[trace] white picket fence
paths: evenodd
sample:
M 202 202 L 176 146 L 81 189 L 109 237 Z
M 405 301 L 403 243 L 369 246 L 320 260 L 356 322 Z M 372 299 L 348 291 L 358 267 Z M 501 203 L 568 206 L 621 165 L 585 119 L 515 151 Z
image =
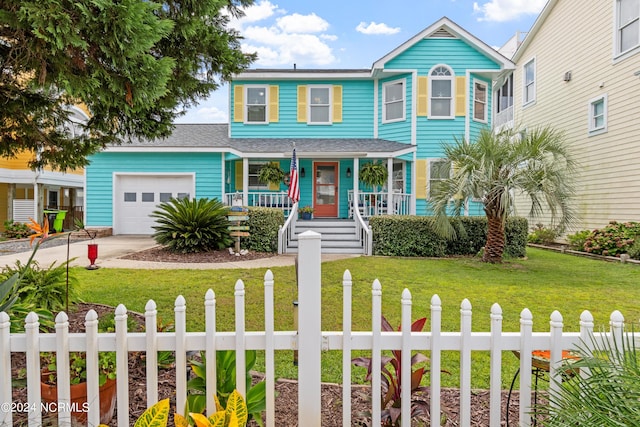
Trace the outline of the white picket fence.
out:
M 274 427 L 275 385 L 275 350 L 298 350 L 299 390 L 298 425 L 308 427 L 321 426 L 321 353 L 328 350 L 341 350 L 343 355 L 343 426 L 351 425 L 351 388 L 352 350 L 370 350 L 373 358 L 372 411 L 374 425 L 380 425 L 381 402 L 380 359 L 382 350 L 402 349 L 402 383 L 409 384 L 411 351 L 430 351 L 431 396 L 441 396 L 441 355 L 444 350 L 460 352 L 460 426 L 471 426 L 471 351 L 487 351 L 491 353 L 490 385 L 490 427 L 499 427 L 501 414 L 502 352 L 514 350 L 526 355 L 537 349 L 551 349 L 550 377 L 559 380 L 562 349 L 570 349 L 593 333 L 593 318 L 587 310 L 580 316 L 580 333 L 563 333 L 563 318 L 559 312 L 551 313 L 549 333 L 532 332 L 532 314 L 527 308 L 521 311 L 520 332 L 502 332 L 502 308 L 496 303 L 491 309 L 491 332 L 471 332 L 472 306 L 466 298 L 460 308 L 461 327 L 459 332 L 441 332 L 441 300 L 436 294 L 431 299 L 430 332 L 411 333 L 411 319 L 427 313 L 412 313 L 412 298 L 408 289 L 401 294 L 402 332 L 381 332 L 382 287 L 376 279 L 372 286 L 371 332 L 352 331 L 352 279 L 348 269 L 343 275 L 343 331 L 321 331 L 321 243 L 319 233 L 307 232 L 300 235 L 298 314 L 299 331 L 274 331 L 274 277 L 270 270 L 264 276 L 265 331 L 255 332 L 245 330 L 245 291 L 243 282 L 238 280 L 235 287 L 235 331 L 218 331 L 216 327 L 216 296 L 211 289 L 205 295 L 205 332 L 186 332 L 186 303 L 181 295 L 175 301 L 175 332 L 157 332 L 156 304 L 150 300 L 146 306 L 146 333 L 127 333 L 127 310 L 123 304 L 115 309 L 116 333 L 98 333 L 96 312 L 90 311 L 86 317 L 86 333 L 69 333 L 66 313 L 60 313 L 56 319 L 56 332 L 51 334 L 39 333 L 37 317 L 33 312 L 26 317 L 26 333 L 10 334 L 8 315 L 0 312 L 0 398 L 3 403 L 0 421 L 1 426 L 13 426 L 13 415 L 6 404 L 12 402 L 11 355 L 17 352 L 26 352 L 27 368 L 27 397 L 29 406 L 40 408 L 40 352 L 56 352 L 58 357 L 59 378 L 69 378 L 64 362 L 72 351 L 86 351 L 89 402 L 88 425 L 98 425 L 98 352 L 115 350 L 117 362 L 117 424 L 122 427 L 129 426 L 128 352 L 146 352 L 147 404 L 151 405 L 158 400 L 157 352 L 164 350 L 176 351 L 176 412 L 184 408 L 187 395 L 187 352 L 206 350 L 207 413 L 214 412 L 213 392 L 216 388 L 215 361 L 217 350 L 236 350 L 237 388 L 245 395 L 245 350 L 253 349 L 265 351 L 267 397 L 266 426 Z M 531 426 L 532 385 L 530 375 L 520 375 L 519 417 L 521 426 Z M 619 311 L 611 314 L 610 331 L 602 337 L 621 340 L 625 321 Z M 440 402 L 438 397 L 430 400 L 431 426 L 439 426 Z M 402 420 L 410 419 L 410 400 L 409 387 L 402 389 Z M 40 411 L 31 411 L 28 417 L 28 426 L 41 426 L 42 417 Z M 59 403 L 69 402 L 70 388 L 63 384 L 59 389 Z M 62 410 L 59 414 L 59 426 L 70 426 L 71 414 Z M 532 371 L 531 358 L 520 358 L 520 373 Z M 558 387 L 552 380 L 550 387 Z

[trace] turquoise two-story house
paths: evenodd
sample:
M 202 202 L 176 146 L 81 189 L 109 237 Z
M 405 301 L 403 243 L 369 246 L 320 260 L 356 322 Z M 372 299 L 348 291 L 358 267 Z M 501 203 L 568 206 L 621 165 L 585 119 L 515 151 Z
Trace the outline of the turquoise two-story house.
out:
M 427 202 L 430 189 L 449 171 L 441 167 L 442 143 L 461 136 L 471 141 L 479 129 L 492 124 L 492 82 L 515 67 L 508 59 L 448 19 L 442 18 L 374 63 L 370 69 L 253 69 L 236 76 L 230 84 L 229 124 L 197 125 L 177 125 L 173 136 L 163 140 L 114 147 L 94 156 L 87 170 L 86 210 L 88 226 L 112 226 L 114 234 L 151 233 L 153 221 L 147 216 L 159 202 L 178 196 L 218 198 L 229 204 L 279 207 L 289 214 L 294 207 L 287 196 L 287 183 L 265 184 L 258 181 L 259 170 L 267 163 L 276 162 L 288 172 L 294 145 L 297 153 L 301 195 L 299 205 L 313 207 L 313 218 L 359 219 L 381 214 L 430 214 Z M 382 187 L 370 188 L 359 180 L 360 167 L 369 162 L 379 163 L 388 169 L 388 180 Z M 480 213 L 479 206 L 469 205 L 470 214 Z

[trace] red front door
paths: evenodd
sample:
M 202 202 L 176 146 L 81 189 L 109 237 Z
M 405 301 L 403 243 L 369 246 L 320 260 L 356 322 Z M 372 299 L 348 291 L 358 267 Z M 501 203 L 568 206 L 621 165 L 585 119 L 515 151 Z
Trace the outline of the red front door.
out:
M 314 165 L 314 217 L 337 217 L 338 209 L 338 162 L 316 162 Z

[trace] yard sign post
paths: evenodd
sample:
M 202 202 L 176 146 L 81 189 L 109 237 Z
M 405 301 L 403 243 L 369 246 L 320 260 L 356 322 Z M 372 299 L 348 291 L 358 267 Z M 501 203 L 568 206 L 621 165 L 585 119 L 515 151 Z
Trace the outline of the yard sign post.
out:
M 298 348 L 299 355 L 298 364 L 298 376 L 299 380 L 298 395 L 298 425 L 308 427 L 321 427 L 321 345 L 322 341 L 321 324 L 321 235 L 313 231 L 307 231 L 299 235 L 298 300 L 299 307 Z
M 248 213 L 245 208 L 232 207 L 228 214 L 228 220 L 232 225 L 228 226 L 228 230 L 230 231 L 230 236 L 234 237 L 236 238 L 235 247 L 235 252 L 238 253 L 240 252 L 240 237 L 247 237 L 250 235 L 248 225 L 240 225 L 246 222 L 249 218 Z

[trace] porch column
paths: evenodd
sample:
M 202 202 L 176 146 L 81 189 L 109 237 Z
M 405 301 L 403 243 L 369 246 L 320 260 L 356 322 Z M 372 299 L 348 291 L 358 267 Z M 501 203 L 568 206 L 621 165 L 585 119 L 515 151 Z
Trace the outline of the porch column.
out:
M 249 179 L 248 175 L 249 169 L 249 159 L 247 158 L 243 158 L 243 205 L 248 207 L 249 203 L 248 195 Z
M 410 209 L 410 215 L 416 215 L 416 193 L 417 189 L 416 182 L 416 170 L 417 158 L 417 154 L 414 150 L 412 163 L 411 168 L 411 186 Z
M 7 186 L 7 220 L 13 220 L 14 218 L 13 208 L 14 202 L 16 195 L 16 184 L 14 183 L 9 183 Z
M 387 214 L 392 216 L 393 212 L 393 158 L 389 157 L 387 160 L 388 177 L 387 186 Z
M 354 209 L 359 209 L 359 158 L 354 157 L 353 162 L 353 175 L 352 173 L 353 179 L 353 197 Z M 353 216 L 355 220 L 356 215 L 354 210 L 354 214 Z

